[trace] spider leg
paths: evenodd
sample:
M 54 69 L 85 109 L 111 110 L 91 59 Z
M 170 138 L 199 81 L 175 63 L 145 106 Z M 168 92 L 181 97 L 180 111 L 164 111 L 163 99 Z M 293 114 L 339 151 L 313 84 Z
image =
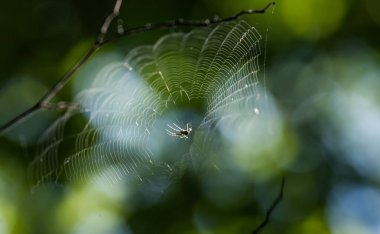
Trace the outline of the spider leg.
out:
M 168 135 L 173 136 L 177 136 L 177 133 L 172 132 L 167 129 L 165 129 Z
M 185 131 L 187 130 L 183 129 L 174 123 L 173 124 L 174 126 L 178 128 L 178 130 Z
M 167 125 L 169 129 L 165 129 L 168 135 L 172 136 L 176 136 L 180 138 L 183 138 L 188 139 L 188 136 L 187 136 L 190 132 L 192 130 L 188 122 L 186 125 L 186 129 L 180 127 L 175 123 L 171 123 L 173 124 L 167 124 Z
M 179 131 L 179 129 L 176 129 L 168 124 L 167 126 L 173 130 L 175 131 Z

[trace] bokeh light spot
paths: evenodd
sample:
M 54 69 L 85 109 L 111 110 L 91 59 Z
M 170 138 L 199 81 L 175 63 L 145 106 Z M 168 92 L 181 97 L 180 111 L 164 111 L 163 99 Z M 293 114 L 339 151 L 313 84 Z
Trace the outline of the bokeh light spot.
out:
M 331 194 L 328 204 L 328 220 L 333 234 L 348 234 L 359 233 L 363 234 L 380 233 L 380 194 L 378 190 L 367 186 L 350 184 L 342 184 L 335 187 L 335 188 Z
M 285 24 L 294 35 L 309 40 L 316 40 L 324 38 L 335 32 L 341 24 L 346 12 L 346 3 L 344 0 L 328 1 L 312 0 L 306 1 L 286 0 L 282 2 L 280 6 L 283 20 Z

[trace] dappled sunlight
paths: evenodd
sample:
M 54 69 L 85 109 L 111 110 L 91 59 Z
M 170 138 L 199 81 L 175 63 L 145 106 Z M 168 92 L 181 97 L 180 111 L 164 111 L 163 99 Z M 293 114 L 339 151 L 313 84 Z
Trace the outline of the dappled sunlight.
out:
M 379 69 L 379 64 L 375 54 L 367 48 L 355 48 L 348 57 L 344 46 L 331 52 L 320 54 L 309 62 L 298 60 L 296 56 L 282 67 L 277 68 L 278 75 L 285 76 L 275 88 L 287 100 L 278 99 L 283 105 L 292 110 L 290 117 L 293 132 L 297 135 L 312 131 L 316 135 L 303 135 L 305 138 L 298 138 L 299 151 L 300 155 L 289 169 L 295 172 L 298 179 L 292 179 L 292 184 L 288 184 L 288 212 L 281 217 L 297 220 L 304 215 L 304 207 L 313 207 L 319 198 L 318 189 L 326 189 L 337 186 L 342 178 L 348 181 L 347 174 L 355 181 L 379 181 L 380 161 L 380 150 L 378 142 L 380 138 L 380 122 Z M 326 212 L 330 229 L 335 233 L 376 233 L 373 228 L 364 223 L 365 218 L 355 215 L 359 211 L 354 209 L 340 210 L 344 208 L 336 208 L 348 190 L 343 190 L 329 203 L 329 208 Z M 305 175 L 327 170 L 320 167 L 326 162 L 333 163 L 331 179 L 322 179 L 313 186 L 309 184 L 317 178 L 310 177 L 304 184 Z M 294 84 L 289 90 L 283 90 L 281 86 L 286 82 Z M 352 204 L 361 204 L 358 197 L 358 201 L 350 200 Z M 305 230 L 311 228 L 306 228 L 313 223 L 305 223 Z M 302 191 L 307 191 L 307 196 L 301 195 Z M 349 217 L 343 213 L 351 212 Z M 297 230 L 293 233 L 306 232 Z M 300 187 L 301 191 L 292 186 Z M 320 228 L 324 225 L 322 220 Z M 298 204 L 302 203 L 302 209 Z M 317 141 L 320 136 L 321 142 Z M 296 70 L 296 75 L 292 76 Z
M 379 170 L 380 172 L 380 148 L 378 142 L 380 138 L 380 97 L 378 91 L 380 84 L 378 78 L 379 70 L 375 58 L 361 52 L 357 52 L 355 56 L 345 57 L 340 53 L 336 53 L 318 57 L 304 68 L 300 75 L 299 81 L 296 88 L 297 98 L 303 100 L 296 111 L 295 120 L 300 123 L 311 120 L 317 122 L 319 130 L 323 138 L 323 142 L 329 150 L 336 153 L 336 159 L 349 164 L 360 174 L 376 180 L 380 179 Z
M 332 151 L 336 151 L 340 156 L 336 159 L 346 161 L 361 174 L 380 181 L 380 147 L 377 140 L 380 139 L 380 97 L 378 93 L 378 88 L 380 85 L 378 78 L 379 70 L 373 58 L 360 54 L 356 56 L 362 60 L 346 59 L 338 57 L 331 60 L 326 73 L 318 74 L 327 78 L 321 82 L 331 80 L 320 87 L 320 93 L 324 93 L 324 97 L 319 100 L 318 107 L 322 115 L 327 121 L 320 126 L 325 139 L 325 143 Z
M 329 224 L 333 234 L 354 234 L 358 233 L 365 234 L 380 233 L 380 191 L 376 188 L 369 186 L 361 185 L 350 183 L 342 183 L 336 185 L 332 191 L 329 198 L 327 210 L 328 211 L 327 216 Z
M 241 116 L 240 118 L 232 119 L 227 118 L 222 120 L 219 125 L 220 132 L 226 140 L 226 149 L 221 151 L 226 153 L 225 159 L 221 162 L 228 164 L 220 167 L 229 167 L 236 166 L 235 170 L 242 171 L 249 174 L 255 180 L 261 180 L 272 176 L 281 173 L 281 168 L 287 168 L 293 161 L 296 154 L 296 139 L 288 132 L 286 132 L 286 128 L 284 120 L 275 102 L 270 93 L 267 93 L 261 104 L 262 108 L 258 109 L 254 114 L 246 113 L 243 110 L 235 114 Z
M 317 212 L 308 216 L 303 220 L 301 224 L 297 225 L 294 225 L 294 226 L 289 233 L 294 234 L 304 233 L 311 234 L 328 234 L 332 233 L 330 232 L 328 227 L 325 222 L 324 218 L 324 214 L 321 212 Z
M 330 118 L 335 127 L 335 131 L 327 129 L 325 131 L 328 143 L 334 150 L 338 150 L 343 153 L 345 160 L 353 166 L 359 173 L 380 181 L 380 147 L 379 143 L 380 135 L 380 105 L 375 104 L 374 101 L 357 93 L 356 90 L 350 91 L 345 91 L 341 90 L 332 94 L 328 101 L 327 106 Z M 334 147 L 331 144 L 336 144 Z
M 347 9 L 348 2 L 345 0 L 325 1 L 315 0 L 302 1 L 292 0 L 285 0 L 280 3 L 283 7 L 280 12 L 280 13 L 285 24 L 294 35 L 301 38 L 311 40 L 319 40 L 327 37 L 332 34 L 337 30 L 338 30 L 344 19 Z
M 82 1 L 53 3 L 46 0 L 36 0 L 21 7 L 9 0 L 0 11 L 5 30 L 0 73 L 0 122 L 5 123 L 33 105 L 31 115 L 3 131 L 0 142 L 0 233 L 76 233 L 127 233 L 210 234 L 251 233 L 262 224 L 265 228 L 259 233 L 308 234 L 380 234 L 380 68 L 378 35 L 380 24 L 378 0 L 353 1 L 287 0 L 276 1 L 218 0 L 124 2 L 117 0 L 114 14 L 106 16 L 115 0 L 91 5 Z M 268 6 L 266 13 L 252 12 Z M 14 21 L 11 16 L 10 12 L 18 12 Z M 106 17 L 105 27 L 99 28 Z
M 127 212 L 133 209 L 133 207 L 128 207 L 131 202 L 128 199 L 128 192 L 130 192 L 130 188 L 119 184 L 119 186 L 115 186 L 91 183 L 69 187 L 64 198 L 60 203 L 57 208 L 54 216 L 60 230 L 69 233 L 110 233 L 119 232 L 128 233 L 128 229 L 123 220 Z

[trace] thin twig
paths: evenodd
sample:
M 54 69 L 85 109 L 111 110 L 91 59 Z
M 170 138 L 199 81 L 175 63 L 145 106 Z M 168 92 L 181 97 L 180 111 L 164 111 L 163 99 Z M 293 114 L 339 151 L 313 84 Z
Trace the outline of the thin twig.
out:
M 266 213 L 264 218 L 260 224 L 252 233 L 253 234 L 257 234 L 268 224 L 270 217 L 274 210 L 282 199 L 283 197 L 284 188 L 285 182 L 285 177 L 282 177 L 282 179 L 280 191 L 278 195 L 269 208 Z
M 121 33 L 118 33 L 107 39 L 105 39 L 101 45 L 108 43 L 118 38 L 132 35 L 153 30 L 160 29 L 170 29 L 180 27 L 206 27 L 211 25 L 218 24 L 225 22 L 236 20 L 245 15 L 256 14 L 263 14 L 271 7 L 275 5 L 275 2 L 269 2 L 264 8 L 257 10 L 248 9 L 250 10 L 244 10 L 234 15 L 224 18 L 220 18 L 216 17 L 212 19 L 200 20 L 189 20 L 179 19 L 171 21 L 156 23 L 148 23 L 143 26 L 136 27 L 127 29 Z
M 95 44 L 99 44 L 103 43 L 103 41 L 108 32 L 109 27 L 114 18 L 115 18 L 119 15 L 120 9 L 122 2 L 122 0 L 116 0 L 116 2 L 113 11 L 105 20 L 102 26 L 98 35 L 97 40 Z
M 45 103 L 45 106 L 44 104 L 43 109 L 49 110 L 62 111 L 69 110 L 67 109 L 74 110 L 78 110 L 80 109 L 80 105 L 77 103 L 71 103 L 60 101 L 62 102 L 54 103 Z
M 244 15 L 255 14 L 264 14 L 271 6 L 275 5 L 275 2 L 271 2 L 262 9 L 258 10 L 244 10 L 232 16 L 224 18 L 217 18 L 198 21 L 186 20 L 180 19 L 166 22 L 147 24 L 143 26 L 128 29 L 107 38 L 108 30 L 111 23 L 119 14 L 122 3 L 122 0 L 116 0 L 114 8 L 112 13 L 108 15 L 101 27 L 95 42 L 83 57 L 69 70 L 67 74 L 51 87 L 43 97 L 34 105 L 9 121 L 0 127 L 0 136 L 7 132 L 10 128 L 32 116 L 37 111 L 42 109 L 46 110 L 49 103 L 56 94 L 66 85 L 73 75 L 96 51 L 102 46 L 118 38 L 132 35 L 158 29 L 167 29 L 179 27 L 204 27 L 212 25 L 235 20 Z

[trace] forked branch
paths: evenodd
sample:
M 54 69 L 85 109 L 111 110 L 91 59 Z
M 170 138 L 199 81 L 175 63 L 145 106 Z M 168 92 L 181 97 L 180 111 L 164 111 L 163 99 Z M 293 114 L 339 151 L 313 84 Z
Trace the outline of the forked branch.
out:
M 106 18 L 100 29 L 96 39 L 94 43 L 86 53 L 59 81 L 53 85 L 41 99 L 34 105 L 18 115 L 0 127 L 0 136 L 7 132 L 11 128 L 30 117 L 39 110 L 50 110 L 52 106 L 50 102 L 57 94 L 70 80 L 73 75 L 96 51 L 102 46 L 118 38 L 158 29 L 168 29 L 180 27 L 203 27 L 235 20 L 244 15 L 255 14 L 264 14 L 271 6 L 275 5 L 275 2 L 268 3 L 264 8 L 257 10 L 244 10 L 234 15 L 224 18 L 216 18 L 197 21 L 178 19 L 177 20 L 159 23 L 154 23 L 146 24 L 143 26 L 131 28 L 124 30 L 120 33 L 117 33 L 107 38 L 109 28 L 112 22 L 119 14 L 122 3 L 122 0 L 116 0 L 113 11 Z

